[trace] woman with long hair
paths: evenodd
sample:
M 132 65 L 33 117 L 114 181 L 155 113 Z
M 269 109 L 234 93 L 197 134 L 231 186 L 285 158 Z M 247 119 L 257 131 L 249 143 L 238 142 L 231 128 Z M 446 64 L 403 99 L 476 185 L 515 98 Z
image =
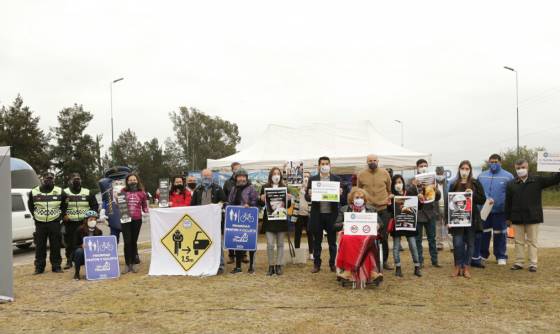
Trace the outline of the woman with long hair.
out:
M 124 251 L 126 267 L 123 273 L 127 273 L 131 272 L 136 273 L 138 272 L 137 265 L 134 264 L 137 251 L 137 243 L 142 224 L 142 220 L 143 216 L 148 214 L 147 197 L 140 179 L 138 175 L 134 173 L 130 173 L 125 179 L 125 188 L 121 191 L 124 193 L 130 219 L 129 221 L 121 221 L 122 230 L 124 242 Z

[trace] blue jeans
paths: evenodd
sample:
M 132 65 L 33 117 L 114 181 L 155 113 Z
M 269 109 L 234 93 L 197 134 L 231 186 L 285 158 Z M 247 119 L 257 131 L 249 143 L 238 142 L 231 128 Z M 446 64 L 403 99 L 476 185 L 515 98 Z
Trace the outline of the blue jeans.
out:
M 424 263 L 423 250 L 422 244 L 423 236 L 423 232 L 424 228 L 426 231 L 429 247 L 429 251 L 432 264 L 438 264 L 438 257 L 436 239 L 436 219 L 434 218 L 427 222 L 417 222 L 417 236 L 416 243 L 419 259 L 419 263 L 422 264 Z
M 497 260 L 502 259 L 507 259 L 507 227 L 505 214 L 501 213 L 491 213 L 484 223 L 484 230 L 482 234 L 480 253 L 483 259 L 488 259 L 490 255 L 489 249 L 491 237 L 493 233 L 493 253 Z
M 475 265 L 476 264 L 481 264 L 483 259 L 481 255 L 482 232 L 475 232 L 473 248 L 471 263 L 471 264 Z
M 410 236 L 406 237 L 413 262 L 415 266 L 420 266 L 417 247 L 416 240 L 416 236 Z M 401 236 L 394 236 L 393 239 L 393 254 L 394 258 L 395 266 L 399 267 L 401 265 L 400 260 L 400 252 L 401 240 Z
M 73 255 L 73 259 L 75 267 L 78 268 L 83 265 L 85 264 L 85 259 L 84 252 L 83 248 L 79 247 L 77 248 L 76 248 Z
M 471 227 L 464 227 L 463 233 L 459 234 L 457 233 L 453 234 L 453 246 L 454 260 L 455 266 L 459 266 L 462 267 L 466 266 L 470 266 L 471 261 L 473 254 L 474 249 L 475 233 L 474 229 Z

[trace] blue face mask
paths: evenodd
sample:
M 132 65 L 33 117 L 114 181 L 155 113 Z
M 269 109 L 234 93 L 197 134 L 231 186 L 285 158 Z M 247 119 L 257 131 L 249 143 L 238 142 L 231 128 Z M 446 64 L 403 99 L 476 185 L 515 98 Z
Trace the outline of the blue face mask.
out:
M 500 171 L 501 167 L 502 166 L 498 163 L 490 163 L 490 170 L 492 173 L 496 173 Z
M 210 178 L 203 178 L 202 181 L 203 186 L 207 187 L 208 188 L 212 183 L 212 179 Z

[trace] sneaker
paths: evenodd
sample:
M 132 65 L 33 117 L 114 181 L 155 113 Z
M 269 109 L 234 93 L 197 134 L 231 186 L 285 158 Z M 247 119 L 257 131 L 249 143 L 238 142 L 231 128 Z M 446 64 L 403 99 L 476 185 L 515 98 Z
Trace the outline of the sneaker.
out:
M 123 271 L 122 269 L 122 274 L 126 274 L 130 272 L 131 268 L 129 265 L 125 265 Z
M 62 268 L 65 270 L 69 270 L 68 269 L 72 268 L 72 263 L 71 261 L 67 261 L 66 265 Z
M 442 267 L 438 262 L 434 262 L 433 264 L 432 262 L 432 267 L 438 268 L 442 268 Z
M 537 272 L 537 267 L 535 266 L 529 266 L 529 272 L 533 272 L 533 273 Z
M 395 270 L 395 276 L 399 277 L 403 277 L 402 270 L 400 266 L 397 266 Z
M 278 275 L 282 275 L 283 273 L 283 267 L 281 265 L 277 265 L 275 268 L 275 273 Z
M 314 257 L 312 253 L 310 253 L 309 256 L 309 260 L 314 260 Z
M 414 273 L 415 276 L 420 277 L 422 276 L 420 267 L 419 266 L 415 266 Z
M 240 273 L 242 272 L 241 268 L 235 268 L 229 273 L 234 274 Z
M 471 265 L 471 267 L 479 268 L 481 269 L 485 269 L 485 265 L 481 262 L 472 262 Z
M 52 269 L 52 272 L 55 273 L 63 273 L 63 270 L 59 267 Z
M 312 270 L 311 273 L 317 273 L 321 270 L 320 267 L 315 265 Z
M 136 265 L 131 265 L 131 271 L 134 273 L 138 273 L 139 269 L 138 271 L 138 266 Z
M 505 259 L 498 259 L 497 263 L 499 266 L 503 266 L 507 265 L 507 260 Z
M 523 268 L 521 265 L 515 264 L 509 269 L 514 270 L 522 270 Z
M 270 265 L 267 273 L 267 276 L 271 276 L 275 274 L 275 266 Z
M 80 280 L 80 275 L 77 271 L 74 276 L 74 280 Z
M 44 273 L 44 269 L 35 269 L 35 270 L 33 274 L 34 275 L 39 275 Z

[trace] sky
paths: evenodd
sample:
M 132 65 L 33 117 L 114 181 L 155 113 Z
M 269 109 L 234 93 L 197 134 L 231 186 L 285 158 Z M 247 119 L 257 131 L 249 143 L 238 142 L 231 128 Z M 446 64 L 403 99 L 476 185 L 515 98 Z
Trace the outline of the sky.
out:
M 110 82 L 121 77 L 125 79 L 113 85 L 113 107 L 116 136 L 127 128 L 132 128 L 143 142 L 155 137 L 163 141 L 174 134 L 168 114 L 182 106 L 195 107 L 205 113 L 237 123 L 242 139 L 240 150 L 256 141 L 269 123 L 333 122 L 370 120 L 381 133 L 397 144 L 401 142 L 401 129 L 395 118 L 404 123 L 404 146 L 412 150 L 431 153 L 434 164 L 454 165 L 465 158 L 479 164 L 492 153 L 516 146 L 516 102 L 515 73 L 502 68 L 507 65 L 518 71 L 521 145 L 543 146 L 552 151 L 560 151 L 560 21 L 558 15 L 560 4 L 556 1 L 160 1 L 0 1 L 0 105 L 11 104 L 18 93 L 41 120 L 40 125 L 45 129 L 56 126 L 56 116 L 61 109 L 77 103 L 95 115 L 87 133 L 103 135 L 105 149 L 110 145 Z

